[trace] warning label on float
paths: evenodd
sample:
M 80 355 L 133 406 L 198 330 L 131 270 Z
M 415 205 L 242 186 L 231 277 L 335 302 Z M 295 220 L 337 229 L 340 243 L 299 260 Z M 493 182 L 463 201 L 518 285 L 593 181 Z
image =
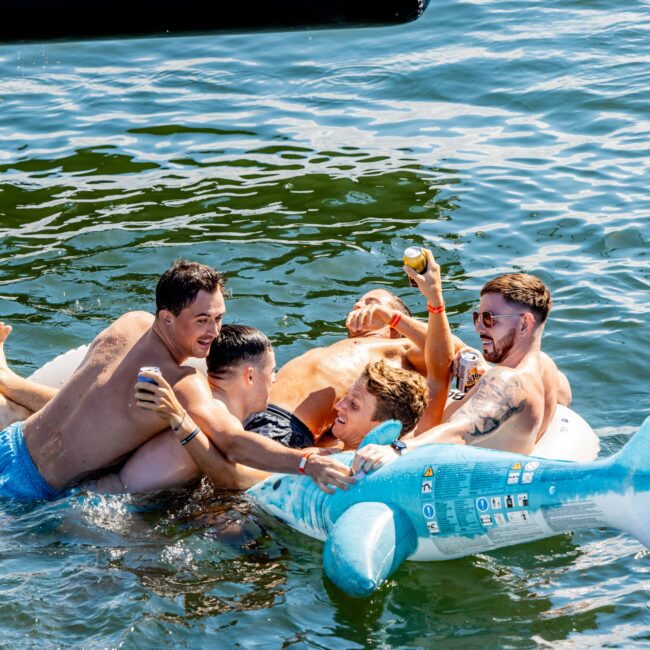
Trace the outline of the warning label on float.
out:
M 602 510 L 591 500 L 587 500 L 542 507 L 541 511 L 549 527 L 555 532 L 561 532 L 568 530 L 586 527 L 592 528 L 604 525 Z
M 423 529 L 427 531 L 430 540 L 443 555 L 453 555 L 518 543 L 546 536 L 552 533 L 552 525 L 547 523 L 541 511 L 531 511 L 535 506 L 529 502 L 531 484 L 536 483 L 539 465 L 538 461 L 505 463 L 498 462 L 454 463 L 424 466 L 421 471 L 420 488 L 420 504 Z M 552 519 L 561 515 L 550 511 L 546 514 Z

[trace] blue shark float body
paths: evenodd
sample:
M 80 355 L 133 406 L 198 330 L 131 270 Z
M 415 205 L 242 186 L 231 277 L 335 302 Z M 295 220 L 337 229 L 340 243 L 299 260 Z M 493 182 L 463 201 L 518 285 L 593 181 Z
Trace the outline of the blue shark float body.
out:
M 321 491 L 309 477 L 276 474 L 249 490 L 260 507 L 305 534 L 325 541 L 323 562 L 326 574 L 340 588 L 353 596 L 369 596 L 405 560 L 445 560 L 530 541 L 581 528 L 612 527 L 628 532 L 650 548 L 650 417 L 629 443 L 618 453 L 606 459 L 585 463 L 552 460 L 461 445 L 430 445 L 415 450 L 376 471 L 361 477 L 353 488 L 330 495 Z M 394 439 L 401 425 L 387 421 L 370 434 L 372 441 Z M 351 462 L 352 454 L 340 454 L 342 462 Z

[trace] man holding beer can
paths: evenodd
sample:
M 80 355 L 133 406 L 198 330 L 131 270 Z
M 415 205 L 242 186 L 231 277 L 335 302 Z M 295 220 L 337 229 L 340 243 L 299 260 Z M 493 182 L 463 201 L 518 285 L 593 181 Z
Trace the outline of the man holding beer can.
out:
M 421 445 L 436 443 L 469 444 L 528 454 L 547 428 L 557 403 L 570 403 L 570 390 L 567 380 L 541 348 L 542 335 L 551 304 L 550 292 L 540 279 L 524 273 L 512 273 L 500 276 L 486 283 L 480 291 L 480 306 L 473 314 L 474 327 L 481 340 L 484 360 L 495 365 L 486 369 L 477 351 L 461 353 L 455 364 L 460 376 L 458 390 L 468 391 L 463 399 L 450 401 L 443 410 L 439 410 L 422 419 L 413 438 L 404 441 L 403 448 L 398 451 L 395 446 L 370 445 L 357 452 L 353 466 L 354 471 L 370 471 Z M 430 252 L 425 250 L 427 269 L 422 275 L 405 265 L 404 270 L 428 298 L 429 328 L 427 343 L 447 345 L 451 334 L 443 303 L 439 268 Z M 429 351 L 426 356 L 427 364 L 444 362 L 445 354 L 437 355 Z M 446 382 L 438 381 L 437 388 L 446 394 L 452 377 L 449 367 Z

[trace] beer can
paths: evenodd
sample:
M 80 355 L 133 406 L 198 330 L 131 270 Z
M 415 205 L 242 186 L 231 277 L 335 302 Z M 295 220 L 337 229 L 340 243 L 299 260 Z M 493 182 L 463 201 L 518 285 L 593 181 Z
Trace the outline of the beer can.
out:
M 415 247 L 409 247 L 404 251 L 403 258 L 403 264 L 412 268 L 418 273 L 423 273 L 426 269 L 427 264 L 425 255 L 422 249 Z M 408 279 L 411 286 L 416 287 L 417 283 L 409 277 Z
M 463 351 L 460 355 L 457 373 L 457 390 L 461 392 L 466 393 L 471 387 L 475 385 L 479 377 L 477 366 L 479 362 L 479 355 L 473 352 L 467 351 Z
M 141 373 L 146 372 L 152 372 L 157 374 L 161 374 L 160 372 L 160 368 L 152 366 L 151 367 L 145 366 L 147 367 L 141 367 L 138 374 L 138 382 L 142 382 L 151 383 L 155 385 L 158 385 L 156 381 L 148 377 L 144 377 Z

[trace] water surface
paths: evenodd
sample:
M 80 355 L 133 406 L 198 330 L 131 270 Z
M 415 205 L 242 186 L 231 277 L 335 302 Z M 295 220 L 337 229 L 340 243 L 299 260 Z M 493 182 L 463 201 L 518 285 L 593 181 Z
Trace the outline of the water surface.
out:
M 152 309 L 154 281 L 170 262 L 181 256 L 212 264 L 229 276 L 229 320 L 257 325 L 272 336 L 280 362 L 344 335 L 344 317 L 358 294 L 381 285 L 397 292 L 420 315 L 425 305 L 405 283 L 398 258 L 406 244 L 429 245 L 443 267 L 450 319 L 456 334 L 476 345 L 469 314 L 482 284 L 497 273 L 520 270 L 536 273 L 548 283 L 556 300 L 543 344 L 572 381 L 575 407 L 602 436 L 603 456 L 621 447 L 649 413 L 649 178 L 650 22 L 648 1 L 472 1 L 432 4 L 420 22 L 382 29 L 77 43 L 0 47 L 0 314 L 13 325 L 9 359 L 23 374 L 92 337 L 126 309 Z M 244 497 L 224 497 L 203 486 L 171 498 L 145 500 L 76 498 L 39 506 L 0 505 L 0 632 L 7 646 L 299 648 L 649 647 L 648 557 L 639 542 L 610 530 L 589 531 L 446 563 L 406 563 L 380 593 L 365 601 L 349 600 L 324 580 L 320 545 L 256 512 Z M 244 529 L 235 534 L 227 520 L 240 521 Z

